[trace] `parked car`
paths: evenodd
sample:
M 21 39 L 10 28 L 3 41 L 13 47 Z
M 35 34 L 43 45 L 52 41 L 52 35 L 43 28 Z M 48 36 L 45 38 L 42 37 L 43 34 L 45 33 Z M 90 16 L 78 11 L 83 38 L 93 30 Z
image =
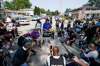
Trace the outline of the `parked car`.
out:
M 26 18 L 28 17 L 18 17 L 17 16 L 16 21 L 19 25 L 29 25 L 30 24 L 28 19 Z
M 36 21 L 41 18 L 40 17 L 40 16 L 33 16 L 32 19 L 32 21 Z

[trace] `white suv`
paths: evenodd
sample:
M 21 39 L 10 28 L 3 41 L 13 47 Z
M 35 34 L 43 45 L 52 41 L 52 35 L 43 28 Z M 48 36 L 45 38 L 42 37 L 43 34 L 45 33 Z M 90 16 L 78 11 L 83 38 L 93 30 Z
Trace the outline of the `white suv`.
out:
M 28 19 L 25 17 L 17 17 L 16 20 L 17 23 L 19 23 L 19 25 L 29 25 L 30 24 Z

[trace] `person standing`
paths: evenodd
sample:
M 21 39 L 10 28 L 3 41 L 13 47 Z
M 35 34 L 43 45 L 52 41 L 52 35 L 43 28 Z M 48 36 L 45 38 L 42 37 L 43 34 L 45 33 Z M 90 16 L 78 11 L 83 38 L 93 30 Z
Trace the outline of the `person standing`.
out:
M 59 29 L 59 22 L 57 20 L 56 25 L 56 30 L 58 33 Z
M 13 38 L 15 38 L 15 27 L 13 22 L 11 21 L 13 21 L 11 17 L 9 16 L 7 17 L 5 23 L 6 21 L 6 28 L 7 32 L 11 33 Z
M 46 19 L 46 21 L 43 25 L 43 30 L 45 31 L 49 31 L 52 27 L 50 22 L 49 19 Z
M 100 35 L 100 18 L 96 24 L 96 32 L 99 36 Z
M 59 52 L 59 48 L 56 46 L 52 48 L 52 55 L 47 58 L 47 64 L 45 65 L 50 66 L 66 66 L 66 62 L 65 57 L 60 55 Z
M 64 21 L 62 21 L 61 24 L 60 29 L 61 27 L 62 32 L 64 28 Z
M 89 46 L 89 48 L 91 51 L 90 52 L 86 54 L 87 53 L 84 53 L 85 57 L 90 58 L 92 58 L 97 59 L 99 54 L 97 50 L 95 49 L 97 48 L 95 44 L 91 43 Z M 83 52 L 84 52 L 84 51 L 83 50 Z
M 36 29 L 41 33 L 42 24 L 39 19 L 38 21 L 37 19 L 37 22 L 35 26 Z
M 21 35 L 18 39 L 17 45 L 20 47 L 24 46 L 25 42 L 25 39 L 24 34 L 22 37 Z
M 13 27 L 13 25 L 12 20 L 10 16 L 7 17 L 5 23 L 6 21 L 6 30 L 10 32 L 12 31 Z

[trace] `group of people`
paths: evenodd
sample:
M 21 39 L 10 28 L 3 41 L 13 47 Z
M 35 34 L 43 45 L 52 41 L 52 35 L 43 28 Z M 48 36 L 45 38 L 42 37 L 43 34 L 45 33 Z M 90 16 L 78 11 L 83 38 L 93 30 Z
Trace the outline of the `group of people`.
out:
M 16 37 L 17 35 L 18 37 L 18 33 L 17 28 L 15 22 L 15 20 L 13 18 L 12 20 L 10 16 L 7 17 L 0 22 L 0 40 L 3 41 L 4 44 L 3 45 L 7 48 L 9 49 L 11 46 L 13 41 Z
M 61 43 L 63 43 L 72 47 L 74 46 L 72 45 L 74 45 L 79 48 L 81 53 L 80 54 L 80 60 L 78 57 L 74 56 L 71 59 L 77 63 L 82 66 L 95 66 L 93 65 L 99 66 L 100 64 L 99 56 L 100 52 L 100 44 L 99 46 L 100 40 L 100 21 L 99 19 L 96 23 L 93 21 L 85 21 L 85 22 L 81 20 L 75 20 L 73 23 L 73 27 L 71 26 L 71 22 L 68 23 L 67 27 L 64 27 L 64 21 L 62 20 L 63 21 L 59 20 L 56 20 L 56 32 L 54 32 L 58 34 L 56 35 L 61 38 Z M 58 47 L 54 47 L 53 49 L 52 47 L 52 52 L 50 48 L 50 51 L 51 53 L 54 52 L 53 55 L 52 53 L 47 62 L 47 64 L 48 66 L 52 66 L 53 63 L 53 66 L 57 65 L 59 66 L 59 65 L 63 66 L 67 65 L 62 56 L 60 58 Z M 47 20 L 45 24 L 44 22 L 43 30 L 44 28 L 46 32 L 48 30 L 52 27 L 49 21 Z M 56 52 L 56 56 L 55 54 Z M 73 62 L 72 64 L 74 64 Z
M 63 40 L 63 42 L 61 41 L 63 43 L 64 43 L 72 47 L 73 47 L 73 45 L 79 48 L 81 52 L 80 55 L 80 57 L 86 61 L 89 65 L 90 66 L 99 66 L 100 64 L 100 59 L 99 61 L 100 57 L 99 59 L 100 52 L 99 48 L 100 50 L 100 44 L 99 46 L 100 40 L 100 21 L 99 19 L 96 23 L 93 21 L 86 21 L 86 22 L 79 20 L 75 20 L 73 24 L 73 27 L 71 27 L 70 21 L 67 27 L 62 29 L 63 28 L 59 28 L 62 30 L 58 31 L 58 35 L 61 34 L 63 34 L 59 36 L 64 38 L 62 39 L 61 37 L 61 40 Z M 62 23 L 63 25 L 63 22 Z
M 5 19 L 1 20 L 0 25 L 0 66 L 10 66 L 11 62 L 10 63 L 11 59 L 11 56 L 9 52 L 9 50 L 12 50 L 13 48 L 13 43 L 15 42 L 13 42 L 16 37 L 17 36 L 18 36 L 17 28 L 15 22 L 14 18 L 13 20 L 10 16 L 6 17 Z
M 0 66 L 28 66 L 28 64 L 30 61 L 30 57 L 34 55 L 36 55 L 36 51 L 34 51 L 34 45 L 36 45 L 40 46 L 41 44 L 40 40 L 39 42 L 38 40 L 41 34 L 42 35 L 44 36 L 42 37 L 50 37 L 52 36 L 54 40 L 58 38 L 55 37 L 55 33 L 57 33 L 57 37 L 62 38 L 58 41 L 61 41 L 61 43 L 66 45 L 67 46 L 73 47 L 73 45 L 74 45 L 81 50 L 78 50 L 82 53 L 80 53 L 80 57 L 78 57 L 68 51 L 68 54 L 62 55 L 58 52 L 60 52 L 60 48 L 57 46 L 50 46 L 50 54 L 47 59 L 46 63 L 43 65 L 50 66 L 100 66 L 100 44 L 99 46 L 100 40 L 100 20 L 97 21 L 97 23 L 94 23 L 94 21 L 89 23 L 89 21 L 84 22 L 84 21 L 79 20 L 75 20 L 73 24 L 73 27 L 71 27 L 70 21 L 67 26 L 68 27 L 64 27 L 64 20 L 55 20 L 56 22 L 56 31 L 54 32 L 51 31 L 52 25 L 52 20 L 46 19 L 45 23 L 43 25 L 43 29 L 41 29 L 42 25 L 41 21 L 39 20 L 38 19 L 35 28 L 32 32 L 25 34 L 21 36 L 19 36 L 17 44 L 18 45 L 17 49 L 14 53 L 13 56 L 11 56 L 8 50 L 10 49 L 6 47 L 10 46 L 7 44 L 11 44 L 9 43 L 11 40 L 11 35 L 14 39 L 16 37 L 15 34 L 16 33 L 17 35 L 16 26 L 15 28 L 12 26 L 14 26 L 10 17 L 7 17 L 5 21 L 0 23 Z M 14 31 L 12 30 L 14 29 Z M 40 33 L 44 33 L 42 34 Z M 6 43 L 7 45 L 5 45 Z

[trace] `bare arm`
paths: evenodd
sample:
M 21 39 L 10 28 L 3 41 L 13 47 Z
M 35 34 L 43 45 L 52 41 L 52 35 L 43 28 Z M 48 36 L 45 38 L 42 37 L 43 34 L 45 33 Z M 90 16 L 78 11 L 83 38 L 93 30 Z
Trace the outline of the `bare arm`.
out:
M 87 66 L 89 65 L 85 63 L 81 60 L 80 59 L 78 63 L 82 66 Z
M 89 64 L 83 60 L 78 58 L 78 57 L 75 56 L 73 59 L 74 61 L 82 66 L 89 66 Z

